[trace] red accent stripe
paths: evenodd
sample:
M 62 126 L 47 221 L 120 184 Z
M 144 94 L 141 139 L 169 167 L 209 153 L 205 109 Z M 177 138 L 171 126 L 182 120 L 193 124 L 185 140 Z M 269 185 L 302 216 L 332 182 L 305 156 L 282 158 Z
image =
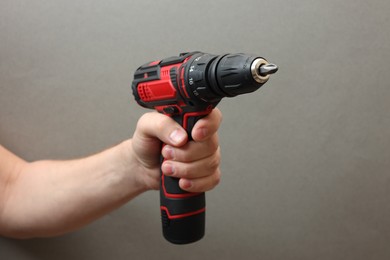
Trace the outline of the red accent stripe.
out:
M 188 193 L 178 194 L 168 193 L 165 187 L 164 180 L 164 174 L 162 174 L 161 177 L 162 186 L 165 197 L 170 198 L 184 198 L 193 197 L 198 195 L 202 193 Z
M 191 216 L 199 214 L 205 212 L 205 208 L 203 208 L 199 210 L 183 214 L 171 215 L 169 212 L 167 207 L 163 206 L 161 206 L 160 209 L 165 211 L 166 212 L 169 219 L 177 219 Z
M 180 84 L 181 86 L 180 87 L 187 98 L 189 98 L 189 96 L 187 92 L 185 87 L 184 74 L 184 67 L 185 66 L 181 67 L 180 74 L 181 84 Z
M 203 111 L 194 112 L 190 113 L 185 113 L 183 119 L 183 127 L 186 131 L 188 127 L 188 119 L 189 117 L 193 117 L 204 116 L 210 114 L 212 107 L 208 107 L 207 110 Z
M 161 60 L 155 60 L 157 61 L 150 62 L 149 65 L 150 66 L 158 65 L 159 64 Z

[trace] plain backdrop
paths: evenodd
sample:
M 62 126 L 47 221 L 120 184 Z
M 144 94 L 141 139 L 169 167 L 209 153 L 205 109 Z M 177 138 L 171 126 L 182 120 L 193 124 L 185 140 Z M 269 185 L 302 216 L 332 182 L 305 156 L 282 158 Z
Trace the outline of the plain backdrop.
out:
M 207 193 L 207 227 L 205 239 L 193 244 L 182 246 L 171 245 L 161 237 L 158 192 L 148 192 L 108 215 L 79 231 L 56 238 L 23 240 L 0 238 L 0 259 L 98 259 L 333 259 L 390 259 L 390 65 L 390 2 L 381 0 L 273 1 L 254 0 L 230 1 L 145 0 L 121 1 L 84 0 L 80 1 L 53 1 L 1 0 L 0 5 L 0 143 L 26 160 L 77 158 L 95 153 L 131 137 L 138 119 L 146 111 L 133 100 L 130 87 L 134 70 L 146 62 L 196 50 L 217 54 L 242 52 L 260 55 L 280 66 L 279 72 L 257 92 L 222 101 L 220 105 L 224 118 L 220 131 L 222 154 L 222 183 L 214 190 Z

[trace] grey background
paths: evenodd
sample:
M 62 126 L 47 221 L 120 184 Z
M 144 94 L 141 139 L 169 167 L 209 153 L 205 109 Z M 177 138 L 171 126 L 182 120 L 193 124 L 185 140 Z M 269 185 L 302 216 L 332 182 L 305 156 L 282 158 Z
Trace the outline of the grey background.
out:
M 390 104 L 389 71 L 390 49 L 390 2 L 377 0 L 321 1 L 263 1 L 255 0 L 233 1 L 151 1 L 36 1 L 2 0 L 0 4 L 0 143 L 27 160 L 74 158 L 94 153 L 132 136 L 137 119 L 145 112 L 132 99 L 130 88 L 133 71 L 145 62 L 174 55 L 184 51 L 197 50 L 216 54 L 240 52 L 260 54 L 280 66 L 280 71 L 259 92 L 223 101 L 219 106 L 225 116 L 220 132 L 223 176 L 221 184 L 207 195 L 207 235 L 201 242 L 184 246 L 173 246 L 164 241 L 161 236 L 157 192 L 145 193 L 120 209 L 79 231 L 57 238 L 19 241 L 0 237 L 0 259 L 284 259 L 390 259 L 390 253 Z

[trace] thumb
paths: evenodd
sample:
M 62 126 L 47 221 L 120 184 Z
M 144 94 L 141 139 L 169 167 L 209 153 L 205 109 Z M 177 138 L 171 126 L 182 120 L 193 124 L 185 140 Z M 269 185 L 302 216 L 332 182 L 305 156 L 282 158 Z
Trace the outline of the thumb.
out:
M 186 131 L 177 123 L 171 118 L 165 115 L 155 112 L 151 112 L 143 115 L 138 121 L 136 131 L 134 135 L 146 141 L 145 139 L 154 139 L 156 138 L 167 144 L 174 146 L 180 146 L 184 145 L 187 141 L 188 137 Z

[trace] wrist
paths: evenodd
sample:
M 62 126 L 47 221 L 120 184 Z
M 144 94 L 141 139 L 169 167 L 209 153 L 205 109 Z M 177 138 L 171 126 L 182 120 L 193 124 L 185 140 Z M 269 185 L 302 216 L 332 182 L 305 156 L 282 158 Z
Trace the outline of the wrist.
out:
M 121 153 L 121 160 L 123 163 L 124 172 L 132 177 L 134 185 L 140 193 L 153 189 L 149 184 L 146 177 L 145 171 L 147 171 L 144 166 L 142 162 L 138 157 L 136 153 L 133 148 L 133 143 L 132 139 L 127 139 L 129 140 L 124 141 L 119 145 Z

